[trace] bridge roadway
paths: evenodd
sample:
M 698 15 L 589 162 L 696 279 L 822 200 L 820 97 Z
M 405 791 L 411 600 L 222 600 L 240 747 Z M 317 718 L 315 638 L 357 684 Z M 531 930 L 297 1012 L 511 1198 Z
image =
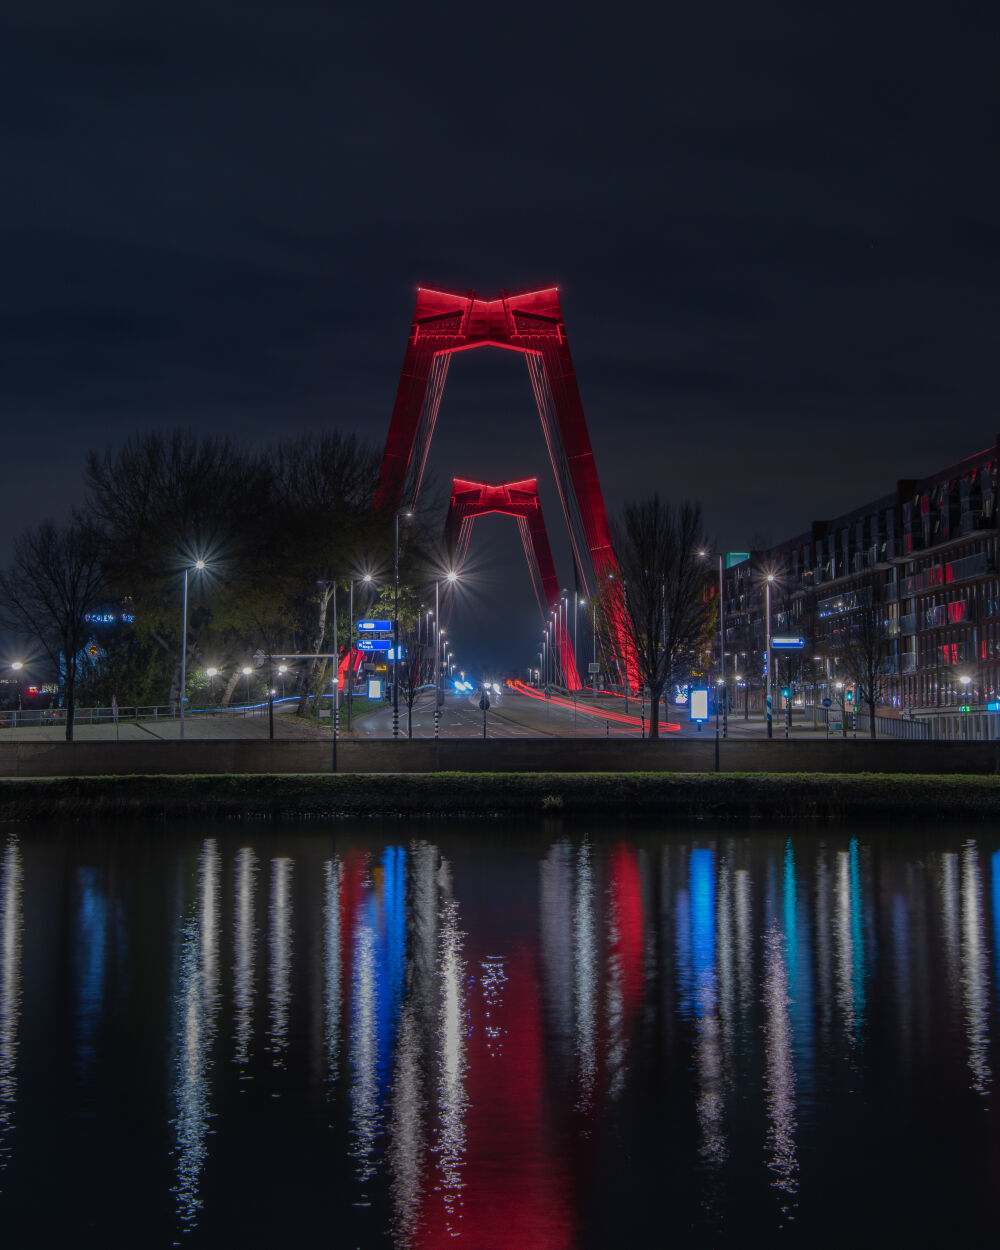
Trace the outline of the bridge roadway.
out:
M 505 689 L 499 698 L 492 696 L 487 719 L 488 738 L 551 737 L 642 737 L 640 709 L 645 712 L 648 735 L 648 707 L 629 700 L 627 717 L 623 698 L 603 695 L 596 702 L 588 695 L 578 697 L 575 709 L 571 697 L 558 695 L 547 700 L 537 692 Z M 190 740 L 262 739 L 268 736 L 267 715 L 259 710 L 253 715 L 234 714 L 216 717 L 191 714 L 186 718 L 186 737 Z M 483 722 L 477 692 L 468 696 L 448 692 L 442 710 L 440 733 L 446 737 L 482 737 Z M 177 719 L 122 721 L 118 731 L 121 741 L 175 740 L 180 736 Z M 275 711 L 275 737 L 279 739 L 329 738 L 329 722 L 302 721 L 289 711 Z M 392 707 L 387 704 L 356 718 L 353 739 L 388 738 L 392 736 Z M 25 741 L 61 741 L 65 736 L 63 726 L 0 727 L 0 742 Z M 434 735 L 433 695 L 429 690 L 418 696 L 413 711 L 413 737 L 428 738 Z M 730 738 L 757 738 L 765 736 L 765 727 L 759 714 L 747 721 L 740 715 L 729 718 Z M 664 737 L 700 736 L 697 727 L 689 722 L 686 708 L 671 707 L 668 720 L 680 729 L 664 730 Z M 75 736 L 78 741 L 114 740 L 117 732 L 111 723 L 76 725 Z M 817 731 L 806 716 L 797 711 L 791 737 L 827 737 L 823 726 Z M 407 708 L 400 705 L 400 735 L 407 736 Z M 784 738 L 784 723 L 775 719 L 774 737 Z M 341 708 L 341 735 L 346 738 L 346 708 Z M 704 735 L 714 736 L 714 721 L 704 725 Z
M 587 736 L 640 737 L 643 731 L 636 704 L 633 724 L 624 715 L 620 700 L 598 700 L 596 715 L 592 698 L 579 698 L 575 709 L 571 697 L 539 698 L 535 692 L 527 694 L 505 688 L 500 696 L 490 694 L 491 705 L 486 718 L 487 738 L 566 736 Z M 441 712 L 440 735 L 450 737 L 470 737 L 483 736 L 483 714 L 478 705 L 479 691 L 469 696 L 447 693 Z M 392 708 L 388 705 L 359 719 L 355 734 L 356 738 L 392 736 Z M 420 693 L 413 706 L 413 737 L 426 738 L 434 734 L 434 708 L 433 691 Z M 407 708 L 401 704 L 399 711 L 400 734 L 407 734 Z

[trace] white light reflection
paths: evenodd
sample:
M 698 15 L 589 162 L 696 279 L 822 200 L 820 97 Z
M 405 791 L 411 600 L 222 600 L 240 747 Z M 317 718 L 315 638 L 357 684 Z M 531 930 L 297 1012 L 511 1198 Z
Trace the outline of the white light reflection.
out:
M 566 1054 L 572 1045 L 573 1031 L 573 1001 L 574 985 L 572 963 L 572 947 L 573 929 L 572 921 L 573 895 L 571 871 L 572 851 L 567 843 L 555 843 L 539 865 L 540 881 L 540 911 L 541 945 L 545 985 L 545 999 L 551 1034 L 560 1054 Z
M 481 961 L 480 982 L 484 999 L 484 1032 L 486 1040 L 486 1051 L 491 1059 L 501 1059 L 503 1055 L 504 1041 L 507 1030 L 500 1024 L 504 989 L 507 979 L 502 956 L 490 956 Z
M 962 854 L 961 915 L 962 919 L 962 982 L 968 1051 L 968 1062 L 972 1077 L 972 1090 L 985 1095 L 991 1083 L 991 1074 L 987 1058 L 989 1035 L 989 1004 L 988 967 L 982 903 L 982 880 L 976 841 L 970 840 L 963 845 Z
M 0 871 L 0 1172 L 6 1168 L 11 1154 L 10 1137 L 14 1127 L 17 1086 L 16 1071 L 21 1000 L 23 909 L 23 873 L 20 848 L 16 840 L 12 838 L 7 843 Z
M 253 1028 L 255 917 L 254 897 L 257 862 L 254 852 L 247 846 L 237 852 L 235 865 L 234 974 L 235 1035 L 234 1062 L 245 1067 L 249 1060 L 249 1051 Z
M 292 933 L 292 900 L 291 891 L 293 860 L 287 857 L 279 857 L 271 860 L 271 883 L 269 910 L 269 952 L 270 960 L 269 995 L 270 1011 L 268 1045 L 274 1067 L 283 1067 L 288 1041 L 288 1021 L 291 997 Z
M 597 1042 L 598 958 L 596 932 L 594 881 L 590 847 L 586 843 L 579 847 L 576 892 L 573 913 L 573 930 L 575 953 L 575 1006 L 576 1042 L 580 1091 L 578 1109 L 585 1112 L 592 1102 L 597 1075 Z
M 440 1168 L 442 1196 L 447 1230 L 450 1235 L 458 1236 L 457 1219 L 460 1214 L 463 1166 L 465 1149 L 465 1118 L 468 1100 L 465 1092 L 467 1011 L 463 998 L 464 966 L 462 955 L 462 935 L 458 928 L 458 905 L 451 896 L 450 874 L 447 863 L 443 863 L 438 877 L 446 895 L 440 911 L 439 971 L 441 994 L 438 1034 L 439 1064 L 438 1092 L 440 1125 L 436 1145 Z
M 326 1050 L 328 1079 L 332 1082 L 337 1079 L 339 1066 L 340 1027 L 342 996 L 341 909 L 340 898 L 343 879 L 343 867 L 340 857 L 324 862 L 325 893 L 323 914 L 324 934 L 324 1033 Z
M 854 1006 L 854 960 L 850 878 L 850 860 L 848 852 L 838 852 L 836 856 L 836 873 L 834 883 L 834 892 L 837 998 L 841 1010 L 845 1034 L 850 1042 L 854 1039 L 856 1021 Z
M 214 1029 L 215 1015 L 219 992 L 219 909 L 221 862 L 215 839 L 207 839 L 203 846 L 200 864 L 199 911 L 199 930 L 203 1004 L 207 1026 Z
M 941 855 L 941 875 L 940 880 L 942 907 L 943 947 L 947 986 L 953 1017 L 957 1017 L 960 994 L 961 972 L 960 907 L 959 870 L 958 857 L 953 853 L 946 853 Z
M 178 1157 L 175 1192 L 178 1218 L 185 1232 L 194 1228 L 202 1202 L 199 1186 L 201 1174 L 207 1154 L 206 1140 L 210 1115 L 207 1078 L 218 997 L 218 917 L 220 860 L 214 839 L 205 840 L 200 858 L 198 903 L 195 915 L 184 926 L 181 942 L 178 999 L 178 1041 L 174 1095 L 177 1113 L 174 1125 Z
M 739 1013 L 742 1029 L 744 1032 L 749 1022 L 753 997 L 753 984 L 751 879 L 748 869 L 737 869 L 734 874 L 733 892 L 736 934 L 736 975 Z
M 796 1097 L 789 993 L 783 936 L 773 927 L 764 937 L 764 993 L 765 1081 L 767 1112 L 769 1121 L 768 1144 L 770 1155 L 768 1166 L 775 1178 L 771 1185 L 791 1199 L 798 1191 L 798 1163 L 796 1145 Z M 787 1216 L 795 1205 L 790 1203 L 781 1206 Z
M 722 1042 L 730 1061 L 733 1052 L 735 1028 L 735 968 L 733 932 L 734 902 L 733 876 L 728 858 L 723 858 L 719 864 L 717 895 L 717 913 L 716 918 L 718 958 L 718 993 L 720 1024 L 722 1031 Z
M 393 1232 L 395 1245 L 401 1249 L 412 1246 L 418 1224 L 423 1170 L 424 1129 L 423 1122 L 425 1107 L 421 1091 L 421 1058 L 420 1031 L 412 1004 L 408 1001 L 402 1009 L 397 1037 L 390 1127 L 389 1156 L 394 1212 Z

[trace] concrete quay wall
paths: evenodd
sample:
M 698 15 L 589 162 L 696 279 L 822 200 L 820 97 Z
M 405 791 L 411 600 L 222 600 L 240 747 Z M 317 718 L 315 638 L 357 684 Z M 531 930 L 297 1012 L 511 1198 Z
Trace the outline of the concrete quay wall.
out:
M 344 773 L 523 772 L 714 772 L 716 767 L 714 738 L 647 741 L 604 739 L 439 739 L 340 741 L 336 771 Z M 151 742 L 0 743 L 0 778 L 23 778 L 83 776 L 211 774 L 316 774 L 332 772 L 332 744 L 320 741 L 248 741 L 243 739 Z M 922 742 L 853 740 L 812 741 L 725 740 L 719 743 L 719 772 L 791 773 L 795 772 L 846 773 L 989 774 L 1000 772 L 1000 742 Z

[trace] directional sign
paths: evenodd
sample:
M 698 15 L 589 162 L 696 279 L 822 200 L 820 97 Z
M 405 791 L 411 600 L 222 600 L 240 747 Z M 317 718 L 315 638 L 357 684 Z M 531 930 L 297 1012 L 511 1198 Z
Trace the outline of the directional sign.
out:
M 771 637 L 771 645 L 772 649 L 803 649 L 805 645 L 804 637 L 796 636 L 777 635 Z
M 387 639 L 386 640 L 365 638 L 358 640 L 357 649 L 362 652 L 388 652 L 391 648 L 391 641 Z
M 392 630 L 392 625 L 391 621 L 385 620 L 361 620 L 357 622 L 357 628 L 359 632 L 368 633 L 388 632 Z

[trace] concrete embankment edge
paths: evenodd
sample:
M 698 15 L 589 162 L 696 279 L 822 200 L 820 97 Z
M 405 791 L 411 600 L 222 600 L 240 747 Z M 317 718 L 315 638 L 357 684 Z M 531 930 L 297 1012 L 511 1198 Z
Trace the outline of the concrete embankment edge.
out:
M 112 819 L 302 819 L 556 817 L 662 820 L 666 823 L 705 821 L 764 825 L 887 820 L 907 822 L 990 821 L 1000 817 L 1000 777 L 861 774 L 695 774 L 634 773 L 368 774 L 313 775 L 111 776 L 0 780 L 0 822 Z
M 364 774 L 458 772 L 519 773 L 622 773 L 639 772 L 710 773 L 823 773 L 1000 774 L 1000 742 L 919 742 L 855 739 L 724 739 L 719 742 L 718 758 L 713 734 L 699 737 L 641 740 L 586 738 L 351 740 L 339 742 L 337 772 Z M 0 778 L 204 774 L 331 774 L 333 753 L 331 740 L 207 740 L 130 742 L 94 741 L 4 741 L 0 735 Z

